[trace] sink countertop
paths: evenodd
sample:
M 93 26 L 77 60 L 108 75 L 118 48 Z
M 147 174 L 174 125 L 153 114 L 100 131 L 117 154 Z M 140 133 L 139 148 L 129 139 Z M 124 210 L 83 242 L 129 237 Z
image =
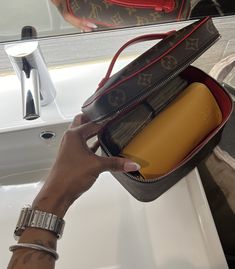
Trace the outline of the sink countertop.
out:
M 86 269 L 207 269 L 228 269 L 222 250 L 199 176 L 196 169 L 155 201 L 148 203 L 141 203 L 136 200 L 107 172 L 102 174 L 93 187 L 79 199 L 70 209 L 65 218 L 66 224 L 63 238 L 58 243 L 59 260 L 56 264 L 57 269 L 70 267 Z M 1 262 L 4 269 L 10 257 L 8 246 L 14 243 L 12 234 L 18 217 L 20 207 L 31 202 L 35 194 L 39 189 L 42 183 L 33 183 L 0 187 L 0 204 L 1 224 L 0 238 Z

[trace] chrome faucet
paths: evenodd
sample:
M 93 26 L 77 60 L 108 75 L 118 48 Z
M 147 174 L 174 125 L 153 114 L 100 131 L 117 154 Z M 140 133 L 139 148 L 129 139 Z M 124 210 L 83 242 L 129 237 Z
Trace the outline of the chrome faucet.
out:
M 40 116 L 40 105 L 45 106 L 49 104 L 54 100 L 56 95 L 56 91 L 51 79 L 46 65 L 40 50 L 38 41 L 26 40 L 21 42 L 14 44 L 5 45 L 5 50 L 16 73 L 21 82 L 22 97 L 23 111 L 23 118 L 27 120 L 31 120 L 36 119 Z

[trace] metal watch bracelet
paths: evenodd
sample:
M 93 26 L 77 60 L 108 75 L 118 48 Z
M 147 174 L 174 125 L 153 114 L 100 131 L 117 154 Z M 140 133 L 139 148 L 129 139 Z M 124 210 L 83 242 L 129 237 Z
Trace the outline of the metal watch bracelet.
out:
M 18 239 L 18 238 L 28 226 L 29 227 L 37 228 L 49 231 L 55 233 L 58 239 L 62 237 L 65 221 L 54 214 L 34 209 L 30 206 L 25 206 L 27 207 L 22 208 L 14 233 L 15 238 Z

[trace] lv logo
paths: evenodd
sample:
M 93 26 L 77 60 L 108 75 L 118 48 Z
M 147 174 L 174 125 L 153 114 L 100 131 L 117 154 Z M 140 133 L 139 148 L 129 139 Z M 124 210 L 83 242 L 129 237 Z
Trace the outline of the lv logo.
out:
M 161 13 L 156 12 L 148 14 L 150 15 L 151 19 L 153 22 L 157 21 L 162 17 Z
M 138 77 L 137 84 L 138 85 L 143 86 L 147 86 L 151 85 L 152 81 L 152 74 L 148 73 L 150 74 L 143 73 L 140 73 Z
M 126 96 L 124 91 L 119 89 L 118 91 L 118 89 L 108 94 L 107 99 L 108 97 L 108 102 L 111 106 L 115 107 L 120 106 L 123 104 L 124 104 L 125 100 L 126 100 Z
M 175 68 L 177 66 L 177 62 L 176 58 L 170 55 L 167 55 L 161 59 L 161 64 L 163 68 L 167 70 L 171 70 Z
M 199 48 L 199 39 L 197 38 L 189 38 L 187 39 L 186 40 L 186 50 L 198 50 Z
M 122 25 L 120 24 L 124 23 L 124 21 L 122 17 L 120 15 L 118 11 L 114 16 L 111 17 L 112 22 L 117 25 Z
M 133 8 L 126 8 L 127 12 L 128 10 L 128 15 L 131 16 L 133 15 L 131 14 L 134 14 L 137 10 Z
M 72 1 L 71 4 L 72 9 L 76 11 L 77 11 L 81 8 L 80 7 L 77 1 Z
M 136 16 L 137 21 L 137 25 L 139 25 L 148 24 L 149 22 L 150 21 L 146 18 L 141 16 Z
M 97 4 L 92 3 L 90 4 L 91 6 L 91 12 L 89 16 L 87 17 L 100 20 L 100 14 L 102 11 L 102 6 L 101 6 Z

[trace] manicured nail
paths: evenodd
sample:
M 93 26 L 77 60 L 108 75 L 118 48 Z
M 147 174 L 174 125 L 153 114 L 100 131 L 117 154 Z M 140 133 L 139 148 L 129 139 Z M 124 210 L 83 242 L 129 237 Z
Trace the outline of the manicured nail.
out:
M 124 171 L 129 172 L 133 171 L 137 171 L 141 168 L 140 165 L 134 162 L 126 162 L 124 165 Z
M 87 33 L 93 32 L 92 31 L 92 29 L 88 28 L 89 29 L 84 29 L 84 32 Z
M 94 29 L 98 27 L 98 26 L 90 22 L 87 22 L 86 25 L 87 27 L 94 28 Z

